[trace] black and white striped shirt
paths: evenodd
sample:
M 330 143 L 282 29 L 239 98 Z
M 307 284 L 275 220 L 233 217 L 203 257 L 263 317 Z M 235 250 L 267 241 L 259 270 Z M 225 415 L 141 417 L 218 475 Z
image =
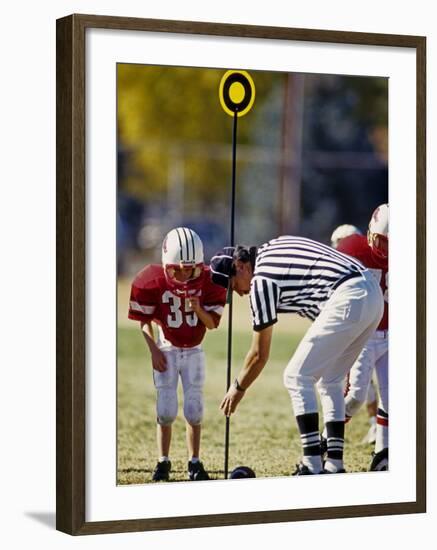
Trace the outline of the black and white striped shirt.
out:
M 277 322 L 277 313 L 296 313 L 314 321 L 319 314 L 323 303 L 327 301 L 337 286 L 347 279 L 359 276 L 366 268 L 357 260 L 321 243 L 306 238 L 294 236 L 281 236 L 262 245 L 258 250 L 250 292 L 250 302 L 253 320 L 253 329 L 259 331 Z

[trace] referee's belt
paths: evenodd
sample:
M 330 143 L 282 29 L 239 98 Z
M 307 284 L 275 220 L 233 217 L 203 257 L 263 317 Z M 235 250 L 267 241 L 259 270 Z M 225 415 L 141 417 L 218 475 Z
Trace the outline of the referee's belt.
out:
M 335 290 L 341 285 L 347 281 L 354 278 L 361 277 L 362 277 L 361 273 L 359 272 L 352 272 L 335 282 L 333 286 L 330 288 L 333 290 Z

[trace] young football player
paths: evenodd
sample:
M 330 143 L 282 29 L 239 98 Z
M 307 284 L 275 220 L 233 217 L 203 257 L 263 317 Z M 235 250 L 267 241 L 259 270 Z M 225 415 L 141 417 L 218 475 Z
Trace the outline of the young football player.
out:
M 382 204 L 374 211 L 369 224 L 367 237 L 355 234 L 342 239 L 338 244 L 337 250 L 354 257 L 361 261 L 376 277 L 381 287 L 384 298 L 384 313 L 376 331 L 368 341 L 353 366 L 350 372 L 348 388 L 345 399 L 346 409 L 346 417 L 352 417 L 366 400 L 374 369 L 378 380 L 379 398 L 376 422 L 376 438 L 374 455 L 370 467 L 371 471 L 388 470 L 388 464 L 388 239 L 389 209 L 388 204 Z
M 139 272 L 132 283 L 128 318 L 140 322 L 142 332 L 151 356 L 153 378 L 157 396 L 157 442 L 159 459 L 152 477 L 153 481 L 168 481 L 171 465 L 169 457 L 172 427 L 178 411 L 177 389 L 180 377 L 182 383 L 184 399 L 183 410 L 186 423 L 186 438 L 189 457 L 188 468 L 188 478 L 193 481 L 208 480 L 209 476 L 200 459 L 201 424 L 203 413 L 203 390 L 205 375 L 205 357 L 201 345 L 206 329 L 215 329 L 219 324 L 226 300 L 226 290 L 211 281 L 209 267 L 204 265 L 203 245 L 198 235 L 191 228 L 179 227 L 167 233 L 162 246 L 162 265 L 149 265 Z M 156 336 L 151 322 L 157 324 Z
M 374 444 L 376 440 L 376 427 L 377 405 L 377 391 L 372 377 L 370 381 L 369 388 L 367 394 L 367 409 L 370 427 L 365 437 L 363 439 L 361 443 Z M 362 232 L 354 225 L 348 224 L 344 224 L 337 227 L 333 232 L 331 236 L 331 246 L 337 249 L 342 240 L 352 235 L 362 235 Z M 362 386 L 362 385 L 359 379 L 361 373 L 360 369 L 352 369 L 347 378 L 346 391 L 348 391 L 349 385 L 358 386 Z M 325 438 L 327 433 L 322 433 Z
M 347 237 L 355 234 L 362 235 L 362 233 L 355 225 L 347 224 L 342 224 L 336 228 L 333 232 L 331 236 L 331 245 L 333 248 L 337 248 L 341 240 Z

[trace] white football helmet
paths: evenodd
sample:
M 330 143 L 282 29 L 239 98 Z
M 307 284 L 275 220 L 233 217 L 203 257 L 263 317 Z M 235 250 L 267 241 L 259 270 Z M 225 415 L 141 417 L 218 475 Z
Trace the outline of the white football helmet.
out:
M 372 215 L 369 225 L 368 232 L 368 243 L 374 255 L 381 260 L 386 260 L 388 256 L 389 219 L 389 208 L 388 204 L 382 204 L 376 208 Z
M 199 236 L 191 229 L 184 227 L 179 227 L 170 231 L 166 236 L 163 242 L 162 249 L 162 262 L 167 282 L 175 286 L 184 287 L 189 283 L 200 276 L 204 263 L 203 245 Z M 189 279 L 183 282 L 176 280 L 175 275 L 177 269 L 192 268 L 192 273 Z
M 362 235 L 362 233 L 356 226 L 349 224 L 344 224 L 337 227 L 333 232 L 331 236 L 331 246 L 336 249 L 340 241 L 345 238 L 354 234 Z

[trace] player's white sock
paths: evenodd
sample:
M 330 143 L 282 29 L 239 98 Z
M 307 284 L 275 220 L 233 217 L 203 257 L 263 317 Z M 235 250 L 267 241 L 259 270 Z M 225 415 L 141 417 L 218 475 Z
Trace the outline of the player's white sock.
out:
M 316 456 L 303 456 L 302 461 L 303 464 L 308 467 L 309 470 L 314 473 L 320 473 L 323 469 L 322 463 L 320 455 Z
M 192 457 L 191 459 L 191 463 L 195 464 L 196 463 L 200 461 L 199 457 Z
M 167 456 L 162 456 L 159 458 L 159 462 L 167 462 L 169 461 L 169 457 Z
M 327 471 L 331 473 L 335 473 L 343 469 L 344 469 L 344 467 L 343 460 L 338 459 L 328 458 L 325 462 L 324 467 L 325 471 Z

